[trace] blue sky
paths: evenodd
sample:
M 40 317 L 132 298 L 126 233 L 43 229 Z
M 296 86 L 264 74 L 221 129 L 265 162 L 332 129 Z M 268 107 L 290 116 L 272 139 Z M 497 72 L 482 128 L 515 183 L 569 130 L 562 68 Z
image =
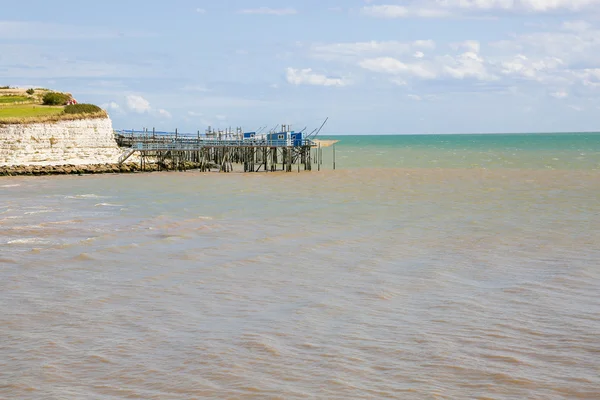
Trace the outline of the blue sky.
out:
M 298 128 L 317 127 L 326 116 L 331 118 L 324 132 L 329 134 L 392 133 L 450 133 L 572 131 L 600 131 L 600 0 L 250 0 L 212 1 L 198 0 L 146 1 L 104 0 L 99 2 L 30 0 L 3 4 L 0 13 L 0 85 L 47 87 L 72 92 L 79 101 L 101 104 L 108 110 L 116 128 L 153 128 L 189 131 L 203 130 L 209 125 L 220 128 L 242 126 L 247 130 L 286 123 Z

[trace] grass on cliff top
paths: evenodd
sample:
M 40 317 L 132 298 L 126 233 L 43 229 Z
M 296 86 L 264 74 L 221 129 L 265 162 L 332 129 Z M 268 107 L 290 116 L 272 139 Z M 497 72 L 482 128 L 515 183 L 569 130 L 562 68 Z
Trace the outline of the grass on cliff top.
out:
M 65 114 L 63 106 L 20 105 L 16 106 L 0 107 L 0 124 L 17 124 L 40 123 L 48 123 L 69 120 L 103 118 L 107 116 L 106 112 L 103 110 L 93 113 Z
M 0 120 L 7 118 L 21 118 L 40 117 L 56 115 L 62 113 L 65 107 L 60 106 L 52 107 L 48 106 L 34 105 L 17 105 L 19 106 L 0 107 Z
M 0 89 L 0 104 L 4 103 L 19 102 L 24 101 L 30 103 L 37 103 L 41 104 L 43 96 L 50 91 L 47 89 L 33 89 L 33 90 L 22 88 L 9 88 L 7 89 Z M 21 100 L 16 100 L 15 97 L 21 97 Z
M 50 91 L 43 89 L 35 89 L 33 95 L 28 95 L 25 89 L 13 89 L 0 89 L 0 124 L 17 124 L 50 123 L 68 120 L 103 118 L 107 117 L 107 113 L 99 107 L 83 104 L 75 106 L 68 106 L 68 113 L 65 106 L 52 106 L 42 105 L 43 96 Z
M 4 104 L 23 103 L 31 103 L 35 101 L 33 98 L 27 96 L 11 95 L 9 96 L 0 96 L 0 104 Z

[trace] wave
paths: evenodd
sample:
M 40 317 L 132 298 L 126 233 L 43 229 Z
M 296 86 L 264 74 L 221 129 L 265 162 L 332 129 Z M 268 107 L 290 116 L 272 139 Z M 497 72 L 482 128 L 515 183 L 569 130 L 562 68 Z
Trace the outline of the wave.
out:
M 108 203 L 99 203 L 94 205 L 96 206 L 94 207 L 124 207 L 123 205 Z
M 40 238 L 35 237 L 33 238 L 24 238 L 11 240 L 6 243 L 8 244 L 46 244 L 50 243 L 48 240 Z
M 101 196 L 94 194 L 83 194 L 81 195 L 76 195 L 66 196 L 65 199 L 93 199 L 106 198 L 106 196 Z
M 71 220 L 54 221 L 46 222 L 42 225 L 44 226 L 63 225 L 68 225 L 82 223 L 86 221 L 82 219 L 73 219 Z
M 43 210 L 33 211 L 25 212 L 24 215 L 33 215 L 37 214 L 48 213 L 57 212 L 57 210 L 49 209 L 45 209 Z

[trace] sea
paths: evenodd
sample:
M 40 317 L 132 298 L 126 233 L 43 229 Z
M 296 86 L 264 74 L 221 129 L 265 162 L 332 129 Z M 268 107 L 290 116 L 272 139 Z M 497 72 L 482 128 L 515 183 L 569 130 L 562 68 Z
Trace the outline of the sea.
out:
M 600 399 L 600 133 L 571 134 L 336 136 L 334 171 L 334 147 L 323 148 L 324 163 L 311 171 L 243 174 L 179 172 L 78 176 L 0 177 L 0 399 Z

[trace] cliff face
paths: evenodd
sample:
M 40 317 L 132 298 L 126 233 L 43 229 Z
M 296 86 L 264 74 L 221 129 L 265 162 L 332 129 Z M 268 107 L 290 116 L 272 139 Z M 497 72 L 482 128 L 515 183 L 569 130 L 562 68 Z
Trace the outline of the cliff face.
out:
M 0 165 L 72 165 L 116 163 L 121 153 L 114 138 L 112 124 L 110 118 L 102 118 L 59 122 L 21 125 L 0 125 Z

